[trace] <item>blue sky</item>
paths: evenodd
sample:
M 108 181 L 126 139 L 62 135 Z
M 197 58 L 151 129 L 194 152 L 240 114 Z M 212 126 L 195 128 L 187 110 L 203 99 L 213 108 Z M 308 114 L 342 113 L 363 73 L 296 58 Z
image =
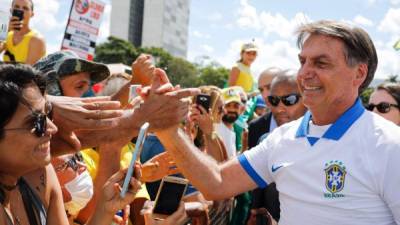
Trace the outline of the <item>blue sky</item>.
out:
M 392 47 L 396 40 L 400 39 L 400 0 L 341 0 L 331 1 L 301 0 L 297 1 L 289 0 L 220 0 L 216 1 L 206 0 L 191 0 L 191 11 L 189 29 L 189 42 L 188 57 L 189 61 L 195 61 L 205 55 L 209 56 L 229 69 L 238 58 L 241 43 L 254 39 L 260 49 L 258 58 L 252 66 L 255 77 L 264 69 L 271 66 L 296 69 L 298 65 L 297 58 L 298 50 L 295 45 L 294 29 L 301 23 L 323 19 L 331 19 L 345 21 L 363 27 L 371 36 L 378 50 L 379 63 L 376 77 L 383 78 L 390 74 L 400 74 L 400 51 L 395 51 Z M 32 25 L 44 35 L 47 41 L 48 52 L 57 51 L 60 47 L 71 3 L 71 0 L 34 0 L 36 16 L 32 20 Z M 102 0 L 107 3 L 100 31 L 99 43 L 104 41 L 109 34 L 111 4 L 111 0 Z M 0 9 L 9 4 L 10 0 L 0 0 Z

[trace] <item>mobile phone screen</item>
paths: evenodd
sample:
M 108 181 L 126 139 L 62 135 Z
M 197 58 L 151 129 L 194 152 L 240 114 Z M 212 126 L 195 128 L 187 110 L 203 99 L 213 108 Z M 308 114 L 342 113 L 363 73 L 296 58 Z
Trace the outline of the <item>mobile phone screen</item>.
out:
M 129 186 L 130 180 L 134 172 L 134 166 L 137 159 L 138 155 L 140 155 L 140 151 L 142 150 L 143 146 L 147 133 L 148 127 L 149 127 L 149 123 L 146 122 L 146 123 L 141 126 L 137 140 L 135 145 L 135 149 L 132 155 L 132 158 L 126 175 L 120 195 L 123 199 L 125 196 Z
M 154 213 L 159 214 L 169 215 L 173 213 L 178 209 L 181 199 L 186 188 L 186 184 L 183 184 L 171 182 L 164 182 L 162 186 L 159 187 L 162 188 L 159 193 L 157 199 L 156 204 L 153 211 Z
M 20 21 L 23 20 L 24 15 L 24 11 L 18 9 L 14 9 L 12 13 L 12 17 L 13 16 L 17 17 Z
M 203 94 L 199 94 L 198 96 L 197 94 L 196 100 L 196 104 L 199 105 L 200 105 L 208 112 L 209 110 L 211 98 L 210 95 Z

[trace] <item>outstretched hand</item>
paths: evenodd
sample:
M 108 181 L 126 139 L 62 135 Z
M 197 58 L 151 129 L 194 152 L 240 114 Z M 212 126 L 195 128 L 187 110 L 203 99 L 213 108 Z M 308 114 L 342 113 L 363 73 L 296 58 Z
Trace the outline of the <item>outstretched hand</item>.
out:
M 141 181 L 144 182 L 153 182 L 161 179 L 165 176 L 171 175 L 174 174 L 179 173 L 179 171 L 175 163 L 171 157 L 170 157 L 168 152 L 164 152 L 155 156 L 149 160 L 145 162 L 142 166 L 142 172 Z
M 59 131 L 56 135 L 60 137 L 75 149 L 80 149 L 81 145 L 79 140 L 74 132 L 78 130 L 91 130 L 108 129 L 117 126 L 118 122 L 118 117 L 122 116 L 123 111 L 119 109 L 121 104 L 117 101 L 110 101 L 109 97 L 78 98 L 59 96 L 52 96 L 48 95 L 47 98 L 52 104 L 53 108 L 53 118 L 54 122 L 57 126 Z

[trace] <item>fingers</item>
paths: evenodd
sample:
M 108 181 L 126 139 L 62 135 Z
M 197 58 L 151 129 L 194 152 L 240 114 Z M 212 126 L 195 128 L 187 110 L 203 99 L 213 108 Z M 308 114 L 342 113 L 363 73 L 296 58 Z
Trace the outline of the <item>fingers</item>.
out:
M 182 89 L 175 91 L 167 93 L 165 94 L 168 96 L 172 96 L 176 98 L 180 99 L 192 96 L 198 95 L 200 93 L 200 89 L 196 88 L 184 88 L 186 89 Z
M 94 102 L 88 102 L 82 106 L 84 108 L 88 110 L 115 110 L 120 109 L 121 105 L 119 101 L 96 101 Z
M 111 97 L 109 96 L 101 96 L 97 97 L 93 97 L 81 98 L 77 98 L 79 99 L 83 102 L 86 103 L 97 102 L 110 101 L 111 99 Z
M 183 224 L 187 218 L 187 215 L 185 209 L 184 203 L 181 200 L 180 205 L 176 212 L 175 212 L 165 219 L 166 221 L 171 222 L 176 222 L 172 224 Z

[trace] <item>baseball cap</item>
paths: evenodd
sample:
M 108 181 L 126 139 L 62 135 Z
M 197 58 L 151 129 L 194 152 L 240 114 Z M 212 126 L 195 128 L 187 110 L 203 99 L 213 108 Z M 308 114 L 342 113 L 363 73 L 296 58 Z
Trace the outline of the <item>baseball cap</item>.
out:
M 242 53 L 244 50 L 244 52 L 253 51 L 258 51 L 258 47 L 256 46 L 254 42 L 250 42 L 248 43 L 244 43 L 241 48 Z
M 110 76 L 110 72 L 108 68 L 105 64 L 88 61 L 81 58 L 74 52 L 69 50 L 61 50 L 48 55 L 48 56 L 42 58 L 32 66 L 36 69 L 41 71 L 46 75 L 47 85 L 47 93 L 51 95 L 61 95 L 61 90 L 59 84 L 59 80 L 67 76 L 73 75 L 77 73 L 84 72 L 88 72 L 90 75 L 91 83 L 95 84 L 105 79 Z
M 262 96 L 261 95 L 257 95 L 256 100 L 256 107 L 259 107 L 266 108 L 266 105 L 264 100 Z
M 228 87 L 230 88 L 225 88 L 221 90 L 223 101 L 224 99 L 224 104 L 228 104 L 232 102 L 236 102 L 240 104 L 242 104 L 240 94 L 237 89 L 233 87 Z

